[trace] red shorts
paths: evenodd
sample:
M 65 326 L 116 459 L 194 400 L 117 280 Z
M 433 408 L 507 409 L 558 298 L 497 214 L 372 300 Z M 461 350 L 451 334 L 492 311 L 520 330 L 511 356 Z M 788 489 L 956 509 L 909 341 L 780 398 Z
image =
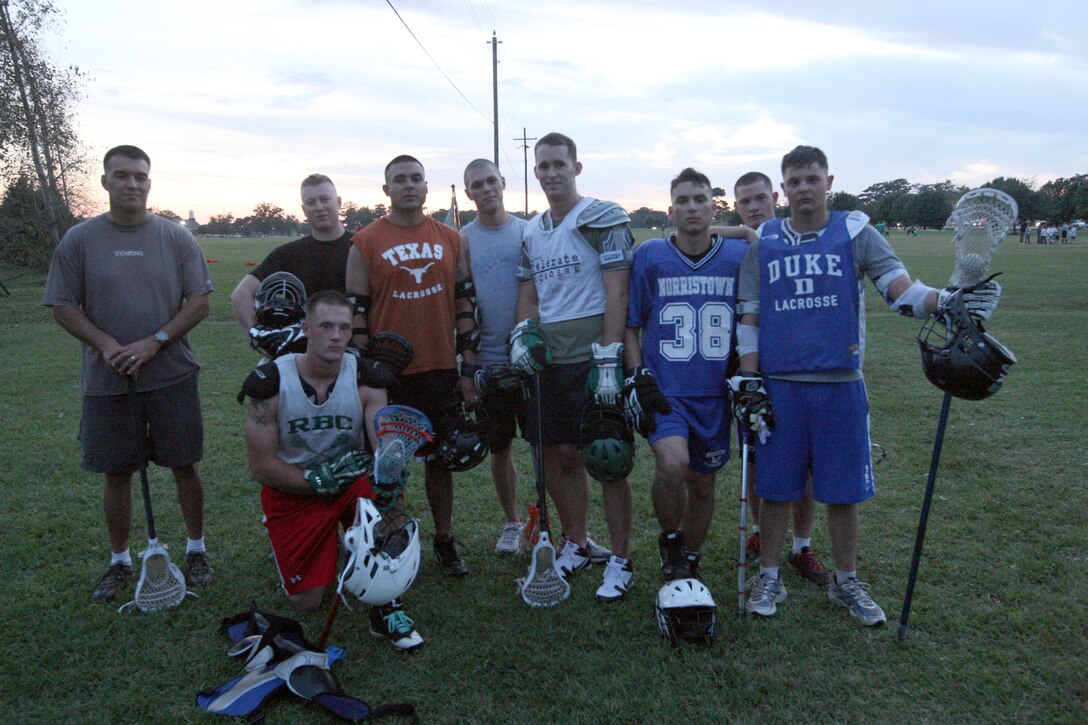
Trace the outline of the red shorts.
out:
M 295 494 L 263 486 L 261 497 L 264 520 L 285 591 L 292 596 L 313 588 L 330 585 L 336 580 L 339 543 L 339 525 L 349 528 L 353 524 L 357 498 L 373 498 L 374 494 L 369 478 L 363 476 L 335 498 Z

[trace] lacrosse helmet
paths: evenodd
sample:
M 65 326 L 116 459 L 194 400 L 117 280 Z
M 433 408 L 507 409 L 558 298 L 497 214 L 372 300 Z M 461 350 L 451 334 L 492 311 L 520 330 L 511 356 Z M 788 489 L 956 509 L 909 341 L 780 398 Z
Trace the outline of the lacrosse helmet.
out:
M 476 467 L 485 459 L 489 451 L 488 420 L 482 409 L 467 410 L 459 398 L 456 403 L 450 406 L 441 417 L 434 447 L 434 457 L 443 467 L 452 472 L 464 472 Z
M 655 616 L 662 635 L 675 645 L 680 641 L 713 643 L 716 637 L 718 626 L 716 605 L 710 592 L 697 578 L 686 578 L 671 581 L 662 586 L 658 593 L 655 605 Z
M 585 469 L 594 479 L 606 483 L 625 478 L 633 469 L 635 452 L 633 433 L 621 409 L 615 406 L 599 403 L 592 399 L 584 406 L 580 428 L 580 447 Z
M 382 536 L 377 529 L 383 518 L 370 499 L 358 498 L 355 522 L 344 534 L 344 545 L 348 553 L 348 559 L 339 581 L 339 588 L 353 594 L 366 604 L 382 606 L 403 594 L 415 580 L 421 562 L 418 522 L 404 515 L 402 525 L 392 528 Z
M 956 397 L 969 400 L 979 400 L 989 397 L 999 390 L 1016 358 L 1012 352 L 985 331 L 980 323 L 967 313 L 962 294 L 956 294 L 947 309 L 940 311 L 925 322 L 917 337 L 920 346 L 923 370 L 928 380 L 940 389 Z
M 272 273 L 264 279 L 255 297 L 256 317 L 257 324 L 272 328 L 281 328 L 301 321 L 305 315 L 305 308 L 307 297 L 304 284 L 294 275 L 288 272 L 281 271 Z

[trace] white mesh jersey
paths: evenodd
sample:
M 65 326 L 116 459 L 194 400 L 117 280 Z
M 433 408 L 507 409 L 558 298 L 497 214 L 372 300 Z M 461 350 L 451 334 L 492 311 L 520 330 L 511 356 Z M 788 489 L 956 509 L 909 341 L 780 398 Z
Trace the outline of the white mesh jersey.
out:
M 285 462 L 305 468 L 309 468 L 333 457 L 347 448 L 362 448 L 364 444 L 364 416 L 356 379 L 356 358 L 352 355 L 345 355 L 332 392 L 323 404 L 314 404 L 302 389 L 296 362 L 299 355 L 290 353 L 275 360 L 280 375 L 279 402 L 277 417 L 279 428 L 279 446 L 278 457 Z

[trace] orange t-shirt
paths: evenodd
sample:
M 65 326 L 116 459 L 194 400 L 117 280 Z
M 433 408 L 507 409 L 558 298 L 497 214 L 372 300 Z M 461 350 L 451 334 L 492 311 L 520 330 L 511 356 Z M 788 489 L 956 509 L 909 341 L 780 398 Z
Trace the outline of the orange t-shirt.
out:
M 404 336 L 414 348 L 413 360 L 405 370 L 406 374 L 456 368 L 454 288 L 461 241 L 457 231 L 427 217 L 420 226 L 399 227 L 380 217 L 351 238 L 366 262 L 371 288 L 371 306 L 368 318 L 370 334 L 391 331 Z

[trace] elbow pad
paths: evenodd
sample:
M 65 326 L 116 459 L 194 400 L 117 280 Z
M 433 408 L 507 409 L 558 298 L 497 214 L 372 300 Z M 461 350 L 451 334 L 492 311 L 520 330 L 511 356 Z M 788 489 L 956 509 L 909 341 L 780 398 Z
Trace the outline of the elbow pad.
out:
M 888 300 L 889 307 L 892 311 L 905 316 L 912 316 L 918 319 L 925 319 L 930 315 L 925 310 L 925 301 L 930 293 L 937 291 L 916 279 L 896 300 Z
M 759 328 L 754 325 L 740 324 L 737 328 L 737 352 L 739 356 L 758 352 L 758 346 Z

